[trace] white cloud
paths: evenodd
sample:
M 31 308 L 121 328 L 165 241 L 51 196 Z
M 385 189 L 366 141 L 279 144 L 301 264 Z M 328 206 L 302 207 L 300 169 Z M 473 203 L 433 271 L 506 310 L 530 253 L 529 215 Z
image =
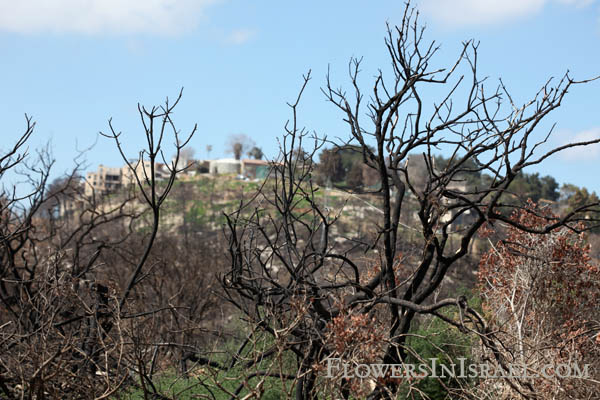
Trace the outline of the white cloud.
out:
M 257 31 L 250 29 L 239 29 L 231 32 L 226 41 L 231 44 L 240 45 L 245 43 L 253 39 L 257 36 Z
M 560 153 L 563 159 L 571 161 L 597 159 L 600 154 L 600 144 L 592 144 L 594 145 L 583 146 L 579 146 L 567 149 L 561 152 Z M 574 135 L 567 143 L 583 142 L 600 139 L 600 127 L 596 127 L 588 130 L 582 131 Z
M 592 3 L 596 0 L 420 0 L 420 8 L 425 14 L 446 25 L 456 26 L 459 25 L 479 25 L 502 22 L 524 17 L 535 14 L 541 11 L 544 6 L 551 1 L 553 1 L 570 6 L 583 7 Z
M 195 28 L 202 18 L 207 7 L 220 0 L 17 0 L 0 0 L 0 30 L 21 33 L 38 33 L 51 32 L 55 33 L 118 34 L 147 33 L 165 35 L 179 34 Z

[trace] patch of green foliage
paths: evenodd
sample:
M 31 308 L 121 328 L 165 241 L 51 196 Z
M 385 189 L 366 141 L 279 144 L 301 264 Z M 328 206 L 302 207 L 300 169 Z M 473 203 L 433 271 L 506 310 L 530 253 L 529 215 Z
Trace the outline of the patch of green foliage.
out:
M 474 379 L 461 378 L 460 382 L 456 378 L 444 375 L 441 364 L 448 367 L 452 364 L 456 365 L 456 375 L 460 374 L 459 368 L 462 359 L 466 369 L 472 360 L 471 348 L 476 344 L 477 338 L 461 332 L 455 327 L 450 326 L 439 318 L 433 317 L 421 322 L 412 332 L 406 343 L 407 348 L 411 349 L 407 362 L 409 364 L 420 364 L 424 363 L 431 366 L 434 362 L 436 369 L 435 374 L 438 378 L 432 376 L 422 379 L 415 385 L 423 394 L 416 391 L 411 391 L 411 396 L 416 400 L 452 400 L 451 396 L 446 388 L 458 388 L 474 384 Z M 458 295 L 464 294 L 468 301 L 469 306 L 481 313 L 481 299 L 465 289 L 458 289 Z M 448 310 L 442 313 L 447 317 L 458 320 L 457 310 Z M 403 398 L 402 395 L 408 396 L 408 387 L 401 389 L 399 398 Z M 418 354 L 418 358 L 413 354 Z
M 282 368 L 284 373 L 293 373 L 295 369 L 295 360 L 291 354 L 284 354 L 278 359 L 268 359 L 260 361 L 253 365 L 247 365 L 248 360 L 256 358 L 258 354 L 272 347 L 274 343 L 272 337 L 263 333 L 254 334 L 252 342 L 241 354 L 242 361 L 237 362 L 233 368 L 223 370 L 202 365 L 194 366 L 188 365 L 189 370 L 186 377 L 171 368 L 155 375 L 152 383 L 159 393 L 170 398 L 181 400 L 204 398 L 219 400 L 231 399 L 231 394 L 242 388 L 238 394 L 242 397 L 250 392 L 247 388 L 254 389 L 260 381 L 263 381 L 261 399 L 274 400 L 286 398 L 286 394 L 292 390 L 290 383 L 278 377 L 264 377 L 259 375 L 246 379 L 252 372 L 267 371 L 277 374 Z M 220 345 L 211 360 L 225 367 L 231 361 L 230 356 L 238 351 L 241 339 L 233 338 Z M 130 387 L 120 392 L 114 399 L 125 400 L 140 400 L 145 399 L 143 391 L 139 386 L 139 380 L 135 387 Z M 242 322 L 238 319 L 233 329 L 242 332 L 246 331 Z

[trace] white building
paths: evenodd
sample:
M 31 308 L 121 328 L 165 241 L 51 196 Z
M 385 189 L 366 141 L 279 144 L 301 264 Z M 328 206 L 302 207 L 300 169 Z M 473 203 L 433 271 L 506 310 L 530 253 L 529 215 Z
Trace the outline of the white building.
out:
M 209 166 L 209 172 L 212 174 L 240 174 L 242 171 L 242 163 L 240 160 L 232 159 L 220 159 L 216 160 L 211 160 Z

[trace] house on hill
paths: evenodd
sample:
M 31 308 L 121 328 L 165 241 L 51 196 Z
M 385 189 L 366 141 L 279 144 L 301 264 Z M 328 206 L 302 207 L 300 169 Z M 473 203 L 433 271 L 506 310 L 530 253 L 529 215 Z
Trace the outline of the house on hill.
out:
M 211 160 L 209 163 L 209 172 L 214 175 L 231 174 L 241 174 L 241 160 L 231 159 L 232 158 L 224 159 Z
M 88 172 L 84 183 L 84 195 L 90 198 L 93 194 L 102 195 L 114 192 L 125 186 L 136 184 L 136 180 L 131 168 L 127 165 L 120 167 L 108 167 L 100 164 L 96 171 Z M 130 160 L 130 164 L 141 181 L 145 180 L 145 176 L 150 174 L 151 168 L 151 164 L 149 160 L 143 160 L 143 163 L 136 160 Z M 156 163 L 154 172 L 157 180 L 163 179 L 169 176 L 170 172 L 164 164 Z
M 263 179 L 267 177 L 269 169 L 272 164 L 271 162 L 265 160 L 247 159 L 238 160 L 234 159 L 219 159 L 217 160 L 211 160 L 209 166 L 210 173 L 214 175 L 231 174 L 242 175 L 250 179 Z
M 268 176 L 270 168 L 272 164 L 271 162 L 264 160 L 249 159 L 241 160 L 241 174 L 250 179 L 264 179 Z
M 108 167 L 100 164 L 97 171 L 89 172 L 86 175 L 84 192 L 87 197 L 91 197 L 94 193 L 99 194 L 105 194 L 120 189 L 123 185 L 123 168 L 119 167 Z

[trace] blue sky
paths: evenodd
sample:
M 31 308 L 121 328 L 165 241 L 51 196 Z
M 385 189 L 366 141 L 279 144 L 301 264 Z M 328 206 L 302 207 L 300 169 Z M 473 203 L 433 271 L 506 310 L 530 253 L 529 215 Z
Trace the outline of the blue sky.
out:
M 136 106 L 138 102 L 147 105 L 160 104 L 166 96 L 173 97 L 184 87 L 184 97 L 174 116 L 178 127 L 184 132 L 198 122 L 198 132 L 191 143 L 198 157 L 206 157 L 206 145 L 213 145 L 211 158 L 224 156 L 227 135 L 244 133 L 252 137 L 270 158 L 277 154 L 277 141 L 290 114 L 286 102 L 295 99 L 303 74 L 312 69 L 312 78 L 300 108 L 300 124 L 322 135 L 347 137 L 341 114 L 325 100 L 320 91 L 329 65 L 335 83 L 348 87 L 347 64 L 350 56 L 364 57 L 362 80 L 367 91 L 378 68 L 390 65 L 383 42 L 386 21 L 393 25 L 400 22 L 404 4 L 399 1 L 319 1 L 289 2 L 225 0 L 22 0 L 18 2 L 0 0 L 0 117 L 3 121 L 0 148 L 7 148 L 24 129 L 24 113 L 31 114 L 38 125 L 29 147 L 41 147 L 50 140 L 56 162 L 56 175 L 70 168 L 78 149 L 97 144 L 86 156 L 91 169 L 100 163 L 111 166 L 122 165 L 113 143 L 97 134 L 107 129 L 108 117 L 122 133 L 131 157 L 143 144 Z M 421 0 L 415 4 L 421 9 L 428 36 L 443 45 L 437 59 L 439 67 L 451 63 L 463 40 L 479 40 L 479 73 L 489 78 L 491 88 L 501 76 L 517 102 L 528 101 L 550 76 L 559 77 L 568 69 L 574 78 L 582 79 L 600 75 L 600 0 Z M 561 109 L 551 115 L 544 129 L 557 122 L 553 144 L 600 137 L 599 81 L 572 89 Z M 550 158 L 535 171 L 600 192 L 600 181 L 596 178 L 600 156 L 600 145 Z

